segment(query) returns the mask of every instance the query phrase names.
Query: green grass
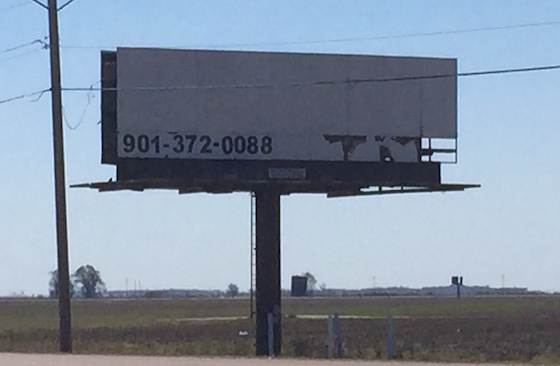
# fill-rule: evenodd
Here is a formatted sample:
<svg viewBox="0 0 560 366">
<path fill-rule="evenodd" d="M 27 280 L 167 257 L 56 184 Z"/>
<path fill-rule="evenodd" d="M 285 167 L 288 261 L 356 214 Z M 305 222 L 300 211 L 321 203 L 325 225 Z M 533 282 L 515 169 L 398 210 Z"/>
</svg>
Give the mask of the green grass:
<svg viewBox="0 0 560 366">
<path fill-rule="evenodd" d="M 536 364 L 558 364 L 560 360 L 560 297 L 538 297 L 422 298 L 389 297 L 377 298 L 283 298 L 283 355 L 320 358 L 325 357 L 326 323 L 325 319 L 298 319 L 295 315 L 327 315 L 337 312 L 342 315 L 361 316 L 366 318 L 342 318 L 341 323 L 346 358 L 386 359 L 387 341 L 387 313 L 394 315 L 395 343 L 395 358 L 404 360 L 489 362 L 494 361 L 530 362 Z M 72 305 L 74 349 L 77 353 L 170 355 L 222 355 L 251 356 L 254 352 L 252 336 L 240 336 L 239 331 L 253 331 L 252 321 L 248 319 L 249 299 L 119 300 L 73 300 Z M 0 351 L 23 352 L 57 352 L 58 304 L 55 300 L 23 299 L 19 300 L 0 300 Z M 193 321 L 192 318 L 231 317 L 227 319 L 208 321 Z"/>
</svg>

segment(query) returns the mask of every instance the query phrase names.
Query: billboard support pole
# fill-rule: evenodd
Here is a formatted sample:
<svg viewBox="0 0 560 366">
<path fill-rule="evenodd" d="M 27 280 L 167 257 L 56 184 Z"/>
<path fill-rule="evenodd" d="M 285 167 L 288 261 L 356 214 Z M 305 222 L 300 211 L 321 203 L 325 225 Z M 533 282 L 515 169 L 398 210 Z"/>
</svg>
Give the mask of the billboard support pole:
<svg viewBox="0 0 560 366">
<path fill-rule="evenodd" d="M 265 356 L 269 355 L 268 340 L 268 314 L 273 313 L 273 350 L 275 355 L 279 355 L 281 351 L 281 293 L 280 270 L 280 193 L 268 188 L 255 191 L 256 203 L 256 355 Z"/>
</svg>

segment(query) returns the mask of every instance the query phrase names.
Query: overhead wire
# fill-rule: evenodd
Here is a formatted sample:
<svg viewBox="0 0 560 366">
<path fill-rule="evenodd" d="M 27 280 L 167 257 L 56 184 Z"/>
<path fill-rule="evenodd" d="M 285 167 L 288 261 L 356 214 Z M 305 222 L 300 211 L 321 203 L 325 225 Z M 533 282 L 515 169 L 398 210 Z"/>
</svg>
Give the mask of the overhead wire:
<svg viewBox="0 0 560 366">
<path fill-rule="evenodd" d="M 456 77 L 468 77 L 490 75 L 520 73 L 535 72 L 560 69 L 560 64 L 555 65 L 535 66 L 531 67 L 513 68 L 490 70 L 450 73 L 423 75 L 416 75 L 387 78 L 367 78 L 339 80 L 328 80 L 305 83 L 271 84 L 246 84 L 216 85 L 198 86 L 194 85 L 174 86 L 136 87 L 125 88 L 119 87 L 98 88 L 86 87 L 63 87 L 62 91 L 70 92 L 91 91 L 130 91 L 134 90 L 147 91 L 197 90 L 200 89 L 236 89 L 282 87 L 292 87 L 322 85 L 347 84 L 386 82 L 394 82 Z"/>
<path fill-rule="evenodd" d="M 76 130 L 83 122 L 85 118 L 85 116 L 92 101 L 95 97 L 94 90 L 94 86 L 102 82 L 100 81 L 90 85 L 90 90 L 87 94 L 87 101 L 85 106 L 78 121 L 78 122 L 73 125 L 70 124 L 66 115 L 66 110 L 63 105 L 63 108 L 62 106 L 63 114 L 63 118 L 66 125 L 70 130 Z"/>
<path fill-rule="evenodd" d="M 30 93 L 20 95 L 2 100 L 0 100 L 0 105 L 19 100 L 36 96 L 38 96 L 32 100 L 29 101 L 32 102 L 36 102 L 40 100 L 45 93 L 51 90 L 50 88 L 46 89 L 45 89 Z"/>
<path fill-rule="evenodd" d="M 18 54 L 14 56 L 2 58 L 0 60 L 0 64 L 1 64 L 8 61 L 26 56 L 32 54 L 42 51 L 44 49 L 35 49 L 33 50 Z"/>
<path fill-rule="evenodd" d="M 86 91 L 92 93 L 94 91 L 124 91 L 139 90 L 143 91 L 158 90 L 164 91 L 173 90 L 217 89 L 261 88 L 278 87 L 276 86 L 291 87 L 321 85 L 348 84 L 363 83 L 386 82 L 393 82 L 430 79 L 453 77 L 467 77 L 491 75 L 534 72 L 556 70 L 560 70 L 560 64 L 551 65 L 502 69 L 477 71 L 439 74 L 410 76 L 387 78 L 373 78 L 351 79 L 336 81 L 319 81 L 311 83 L 270 84 L 217 85 L 215 86 L 195 86 L 191 85 L 171 87 L 153 87 L 111 88 L 93 87 L 101 82 L 101 80 L 87 87 L 64 87 L 60 90 L 67 92 L 77 92 Z M 34 101 L 38 101 L 46 92 L 50 91 L 50 88 L 35 92 L 21 95 L 2 100 L 0 100 L 0 104 L 3 104 L 38 95 Z M 92 97 L 90 93 L 87 101 L 86 108 L 82 115 L 84 115 L 91 102 Z"/>
<path fill-rule="evenodd" d="M 427 75 L 409 76 L 391 78 L 371 79 L 356 79 L 343 81 L 346 83 L 357 83 L 380 82 L 388 82 L 403 81 L 416 80 L 431 79 L 453 77 L 464 77 L 479 76 L 503 74 L 523 73 L 528 72 L 534 72 L 552 70 L 560 69 L 560 64 L 555 65 L 539 66 L 530 67 L 489 70 L 466 72 Z"/>
<path fill-rule="evenodd" d="M 521 28 L 525 28 L 547 26 L 560 25 L 560 20 L 555 20 L 551 21 L 513 24 L 508 25 L 450 30 L 443 30 L 428 32 L 412 33 L 389 35 L 362 37 L 353 37 L 332 39 L 316 40 L 292 41 L 269 42 L 249 43 L 227 44 L 205 44 L 181 46 L 176 48 L 201 48 L 203 47 L 214 48 L 225 47 L 223 48 L 240 47 L 274 46 L 287 45 L 295 45 L 316 44 L 333 43 L 356 42 L 366 41 L 385 40 L 405 38 L 436 36 L 451 34 L 472 33 L 476 32 L 493 31 Z M 73 49 L 113 49 L 117 46 L 86 46 L 66 45 L 62 44 L 60 48 Z"/>
<path fill-rule="evenodd" d="M 408 76 L 389 78 L 377 78 L 351 79 L 336 81 L 331 80 L 319 81 L 310 83 L 272 84 L 227 85 L 205 86 L 152 87 L 116 88 L 94 88 L 100 81 L 91 85 L 87 88 L 80 87 L 74 88 L 62 88 L 62 91 L 87 91 L 87 103 L 77 123 L 73 126 L 69 124 L 64 107 L 63 114 L 65 123 L 70 130 L 75 130 L 82 124 L 86 113 L 95 95 L 92 92 L 97 91 L 140 90 L 170 90 L 248 88 L 263 88 L 279 86 L 296 86 L 346 84 L 405 81 L 454 77 L 465 77 L 489 75 L 532 72 L 560 69 L 560 64 L 554 65 L 504 69 L 442 74 Z M 307 44 L 334 43 L 368 41 L 420 37 L 479 32 L 545 26 L 560 25 L 560 19 L 551 21 L 515 24 L 499 26 L 437 31 L 428 32 L 366 37 L 357 37 L 319 40 L 249 43 L 221 45 L 216 44 L 210 45 L 199 45 L 194 47 L 240 47 Z M 5 49 L 0 51 L 0 55 L 10 53 L 39 43 L 43 49 L 48 49 L 48 36 Z M 36 97 L 29 102 L 35 102 L 41 99 L 43 95 L 51 88 L 0 100 L 0 105 L 27 98 Z M 35 2 L 41 5 L 45 5 L 35 0 L 28 0 L 0 9 L 0 13 L 5 12 Z M 61 45 L 61 48 L 93 48 L 97 49 L 106 47 Z M 40 50 L 33 50 L 22 54 L 2 60 L 0 62 L 24 56 Z M 70 5 L 75 0 L 67 0 L 58 10 Z"/>
<path fill-rule="evenodd" d="M 364 37 L 355 37 L 321 40 L 295 41 L 260 43 L 233 44 L 227 45 L 221 45 L 217 44 L 213 45 L 208 45 L 205 47 L 245 47 L 264 46 L 287 45 L 321 44 L 326 43 L 337 43 L 356 42 L 367 41 L 384 40 L 404 38 L 409 38 L 435 36 L 451 34 L 472 33 L 476 32 L 504 30 L 509 29 L 534 27 L 556 25 L 560 25 L 560 20 L 555 21 L 528 23 L 514 24 L 510 25 L 487 27 L 462 29 L 454 30 L 444 30 L 428 32 L 401 34 Z"/>
<path fill-rule="evenodd" d="M 13 5 L 1 8 L 0 9 L 0 13 L 6 12 L 23 6 L 26 5 L 31 4 L 31 1 L 29 0 L 21 2 L 20 2 Z"/>
<path fill-rule="evenodd" d="M 36 39 L 32 41 L 14 46 L 3 50 L 0 50 L 0 55 L 1 55 L 19 50 L 23 48 L 29 47 L 35 45 L 35 44 L 39 44 L 41 45 L 43 49 L 47 49 L 49 47 L 47 42 L 45 41 L 48 40 L 48 36 L 46 36 L 40 39 Z"/>
</svg>

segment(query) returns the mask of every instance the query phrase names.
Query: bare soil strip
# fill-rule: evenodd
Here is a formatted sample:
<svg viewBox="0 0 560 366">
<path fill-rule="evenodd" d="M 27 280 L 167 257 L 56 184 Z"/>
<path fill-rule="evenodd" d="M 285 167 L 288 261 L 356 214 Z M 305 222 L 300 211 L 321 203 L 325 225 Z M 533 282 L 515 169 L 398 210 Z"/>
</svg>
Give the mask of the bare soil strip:
<svg viewBox="0 0 560 366">
<path fill-rule="evenodd" d="M 414 366 L 465 366 L 465 364 L 451 363 L 447 364 L 435 363 L 395 362 L 377 361 L 327 360 L 306 360 L 277 358 L 273 359 L 263 358 L 205 358 L 183 357 L 149 357 L 127 356 L 81 355 L 40 354 L 26 354 L 0 353 L 0 365 L 23 366 L 134 366 L 215 366 L 238 366 L 245 365 L 252 366 L 261 365 L 284 366 L 298 365 L 305 366 L 315 366 L 327 364 L 331 366 L 373 365 L 378 366 L 395 366 L 399 365 Z M 487 364 L 484 366 L 494 366 L 499 364 Z"/>
</svg>

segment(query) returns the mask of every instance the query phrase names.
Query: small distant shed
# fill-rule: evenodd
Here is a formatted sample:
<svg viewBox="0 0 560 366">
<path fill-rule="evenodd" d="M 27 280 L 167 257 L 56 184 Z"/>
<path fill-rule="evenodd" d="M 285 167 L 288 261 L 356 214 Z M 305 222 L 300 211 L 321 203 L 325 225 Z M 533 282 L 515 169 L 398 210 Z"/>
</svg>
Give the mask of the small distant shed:
<svg viewBox="0 0 560 366">
<path fill-rule="evenodd" d="M 307 292 L 307 284 L 308 278 L 304 276 L 292 276 L 291 279 L 291 296 L 295 297 L 299 297 L 306 296 Z"/>
</svg>

